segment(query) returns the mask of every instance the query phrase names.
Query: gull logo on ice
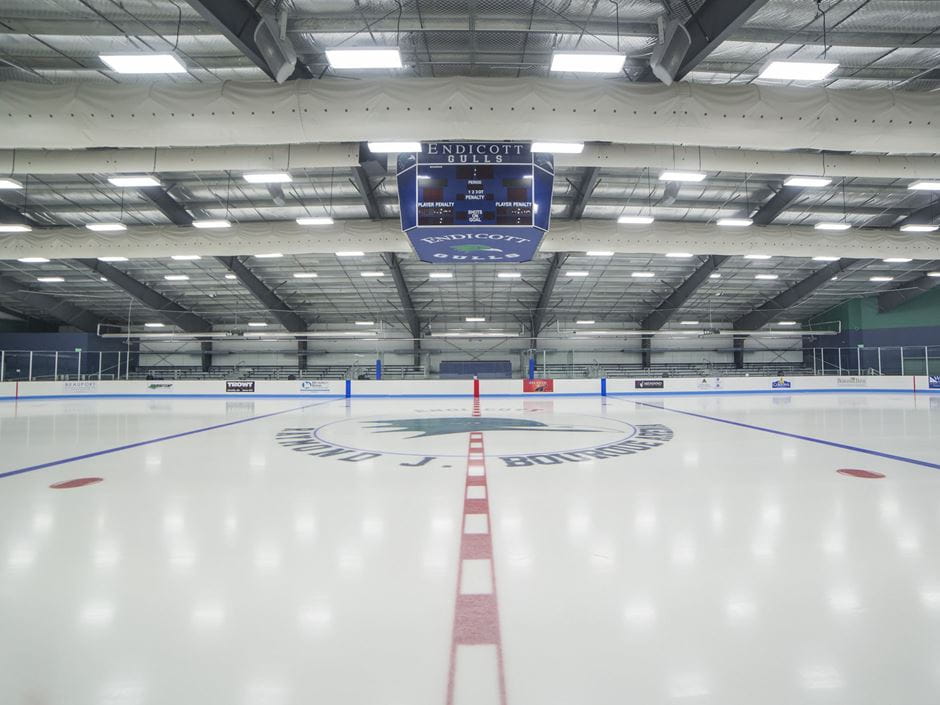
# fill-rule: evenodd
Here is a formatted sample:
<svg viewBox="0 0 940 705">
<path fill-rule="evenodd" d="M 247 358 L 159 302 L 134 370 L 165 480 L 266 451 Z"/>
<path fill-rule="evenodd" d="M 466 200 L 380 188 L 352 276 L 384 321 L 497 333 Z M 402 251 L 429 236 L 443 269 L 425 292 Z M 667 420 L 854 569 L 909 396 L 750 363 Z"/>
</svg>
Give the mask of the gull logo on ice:
<svg viewBox="0 0 940 705">
<path fill-rule="evenodd" d="M 369 429 L 376 433 L 410 433 L 408 439 L 475 432 L 511 431 L 516 432 L 534 431 L 539 432 L 561 432 L 594 433 L 603 432 L 607 429 L 577 427 L 560 425 L 552 425 L 529 419 L 489 417 L 446 417 L 442 418 L 423 418 L 380 420 L 368 422 Z"/>
</svg>

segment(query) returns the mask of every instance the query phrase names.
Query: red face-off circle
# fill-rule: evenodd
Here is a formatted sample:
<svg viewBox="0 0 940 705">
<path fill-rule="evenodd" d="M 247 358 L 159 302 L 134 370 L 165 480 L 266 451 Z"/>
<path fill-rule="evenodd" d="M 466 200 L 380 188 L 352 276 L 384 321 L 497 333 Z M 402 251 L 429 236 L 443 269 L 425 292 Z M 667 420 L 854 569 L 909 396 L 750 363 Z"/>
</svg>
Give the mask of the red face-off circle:
<svg viewBox="0 0 940 705">
<path fill-rule="evenodd" d="M 50 485 L 50 488 L 55 489 L 69 489 L 81 487 L 102 482 L 104 478 L 98 477 L 84 477 L 60 482 Z"/>
<path fill-rule="evenodd" d="M 843 468 L 836 471 L 840 474 L 848 476 L 866 479 L 880 479 L 885 477 L 885 475 L 881 473 L 860 469 Z"/>
</svg>

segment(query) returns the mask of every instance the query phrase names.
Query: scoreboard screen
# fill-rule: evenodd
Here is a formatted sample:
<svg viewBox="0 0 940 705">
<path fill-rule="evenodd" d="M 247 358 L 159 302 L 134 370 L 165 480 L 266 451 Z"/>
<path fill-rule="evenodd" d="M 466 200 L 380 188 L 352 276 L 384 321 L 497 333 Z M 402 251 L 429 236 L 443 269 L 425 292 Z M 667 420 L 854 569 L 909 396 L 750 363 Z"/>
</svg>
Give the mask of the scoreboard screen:
<svg viewBox="0 0 940 705">
<path fill-rule="evenodd" d="M 533 200 L 533 168 L 531 164 L 417 164 L 417 226 L 533 226 L 535 210 Z"/>
</svg>

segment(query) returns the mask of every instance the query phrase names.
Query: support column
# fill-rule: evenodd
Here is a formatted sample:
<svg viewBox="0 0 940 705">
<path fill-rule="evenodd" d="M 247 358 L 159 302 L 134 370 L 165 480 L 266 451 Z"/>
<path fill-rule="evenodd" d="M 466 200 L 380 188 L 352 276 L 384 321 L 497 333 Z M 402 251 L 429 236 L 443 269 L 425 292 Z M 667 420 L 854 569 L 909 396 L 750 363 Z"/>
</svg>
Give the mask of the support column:
<svg viewBox="0 0 940 705">
<path fill-rule="evenodd" d="M 733 351 L 734 365 L 736 369 L 744 369 L 744 349 L 745 337 L 733 337 L 733 343 L 734 349 Z"/>
<path fill-rule="evenodd" d="M 641 364 L 643 369 L 650 369 L 651 365 L 651 347 L 652 335 L 643 335 L 641 339 Z"/>
<path fill-rule="evenodd" d="M 298 371 L 305 371 L 308 367 L 308 341 L 305 339 L 297 339 Z"/>
<path fill-rule="evenodd" d="M 201 351 L 201 365 L 202 371 L 206 373 L 209 372 L 212 365 L 212 359 L 213 345 L 211 341 L 204 341 L 200 343 Z"/>
</svg>

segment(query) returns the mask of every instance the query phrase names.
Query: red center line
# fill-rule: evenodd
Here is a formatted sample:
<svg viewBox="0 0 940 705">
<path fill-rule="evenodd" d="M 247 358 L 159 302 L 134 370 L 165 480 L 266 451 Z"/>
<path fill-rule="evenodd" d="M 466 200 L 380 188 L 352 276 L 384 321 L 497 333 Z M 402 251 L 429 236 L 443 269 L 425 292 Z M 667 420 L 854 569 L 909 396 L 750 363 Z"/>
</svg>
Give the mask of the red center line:
<svg viewBox="0 0 940 705">
<path fill-rule="evenodd" d="M 496 693 L 490 693 L 493 705 L 506 705 L 507 700 L 491 534 L 491 522 L 483 436 L 482 432 L 471 432 L 469 436 L 467 470 L 464 494 L 456 599 L 451 646 L 446 701 L 446 705 L 463 705 L 473 697 L 474 705 L 491 705 L 481 698 L 481 691 L 489 691 L 486 685 L 496 681 Z M 488 647 L 495 649 L 495 664 L 479 658 L 458 660 L 458 653 L 462 647 Z M 473 417 L 481 416 L 479 399 L 474 399 Z M 457 702 L 459 692 L 464 694 Z"/>
</svg>

